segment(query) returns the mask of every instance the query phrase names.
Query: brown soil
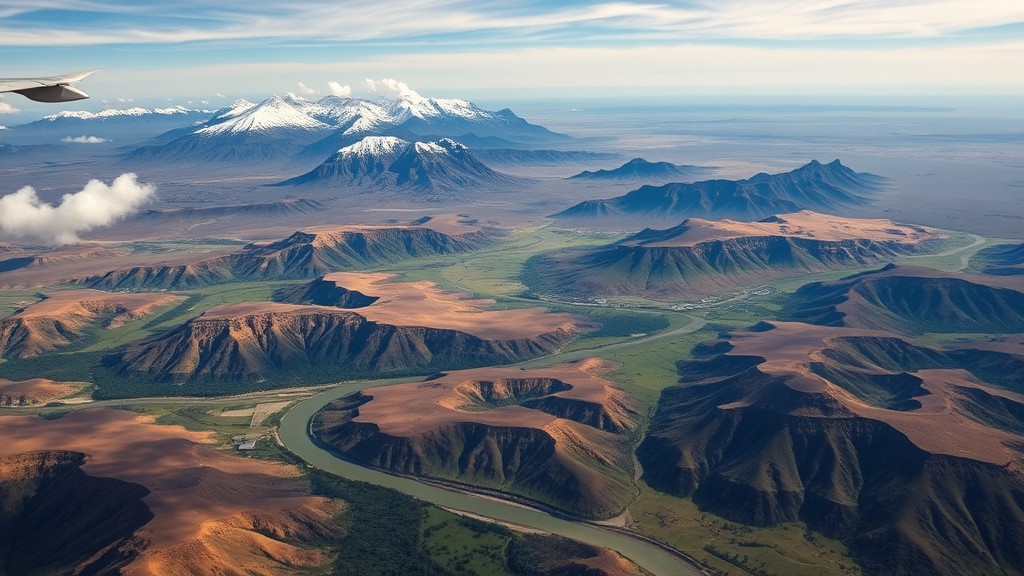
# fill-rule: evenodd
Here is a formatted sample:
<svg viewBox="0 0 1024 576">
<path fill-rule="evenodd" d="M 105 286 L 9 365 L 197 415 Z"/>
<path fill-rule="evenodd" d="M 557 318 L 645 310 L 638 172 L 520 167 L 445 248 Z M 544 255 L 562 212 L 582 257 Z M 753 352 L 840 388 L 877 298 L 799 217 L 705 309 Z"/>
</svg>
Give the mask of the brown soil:
<svg viewBox="0 0 1024 576">
<path fill-rule="evenodd" d="M 785 381 L 789 387 L 806 394 L 825 394 L 838 400 L 854 414 L 886 423 L 898 430 L 920 448 L 931 453 L 964 457 L 1000 465 L 1021 459 L 1019 436 L 978 423 L 961 412 L 952 400 L 957 387 L 979 388 L 991 394 L 995 389 L 979 381 L 966 371 L 938 369 L 917 371 L 916 375 L 924 380 L 922 387 L 931 394 L 916 398 L 922 404 L 920 408 L 906 411 L 890 410 L 869 405 L 843 389 L 809 370 L 809 362 L 831 362 L 820 353 L 835 338 L 858 336 L 892 337 L 888 332 L 842 327 L 827 327 L 788 322 L 772 322 L 774 329 L 761 332 L 743 332 L 735 334 L 729 340 L 734 347 L 729 356 L 758 356 L 767 360 L 756 367 L 763 373 L 787 377 Z M 743 407 L 747 402 L 739 401 L 723 408 Z M 1013 397 L 1012 393 L 1001 391 L 997 395 Z M 1024 349 L 1018 348 L 1014 353 L 1023 354 Z"/>
<path fill-rule="evenodd" d="M 206 251 L 170 256 L 164 254 L 149 252 L 134 252 L 119 245 L 91 244 L 78 244 L 54 249 L 42 252 L 9 255 L 5 254 L 3 259 L 17 257 L 30 256 L 34 259 L 30 265 L 0 273 L 0 287 L 6 288 L 46 286 L 68 281 L 72 281 L 108 270 L 141 266 L 185 265 L 222 256 L 236 249 L 229 245 Z"/>
<path fill-rule="evenodd" d="M 752 222 L 740 222 L 726 219 L 715 221 L 692 218 L 688 220 L 685 232 L 671 239 L 645 244 L 646 247 L 667 247 L 694 246 L 702 242 L 752 236 L 778 236 L 833 241 L 862 239 L 883 242 L 914 244 L 945 237 L 936 230 L 919 226 L 898 224 L 886 219 L 868 219 L 846 218 L 805 210 L 797 213 L 781 214 L 770 221 Z"/>
<path fill-rule="evenodd" d="M 507 395 L 500 395 L 505 404 L 494 407 L 474 405 L 482 383 L 498 389 L 525 386 L 532 382 L 553 381 L 570 385 L 569 389 L 547 394 L 540 393 L 529 398 L 553 397 L 601 406 L 625 429 L 634 428 L 635 413 L 624 394 L 602 375 L 616 367 L 606 360 L 589 359 L 569 364 L 562 364 L 543 369 L 513 370 L 506 368 L 486 368 L 451 372 L 443 377 L 425 382 L 374 388 L 363 392 L 374 398 L 360 408 L 360 415 L 353 421 L 377 424 L 382 432 L 395 436 L 412 437 L 443 425 L 464 422 L 470 422 L 493 426 L 505 426 L 542 428 L 552 427 L 560 418 L 537 409 L 520 405 Z"/>
<path fill-rule="evenodd" d="M 71 343 L 84 335 L 87 329 L 100 323 L 105 328 L 114 328 L 126 322 L 149 314 L 157 308 L 180 301 L 184 297 L 162 293 L 111 293 L 92 290 L 70 290 L 51 293 L 47 298 L 27 306 L 13 315 L 0 321 L 0 356 L 24 358 L 46 352 Z"/>
<path fill-rule="evenodd" d="M 10 396 L 16 405 L 20 396 L 25 396 L 27 404 L 42 404 L 70 396 L 81 390 L 86 384 L 77 382 L 61 382 L 40 378 L 35 378 L 22 381 L 12 381 L 0 378 L 0 398 Z"/>
<path fill-rule="evenodd" d="M 86 453 L 89 458 L 81 470 L 93 477 L 115 478 L 144 486 L 151 492 L 143 499 L 155 517 L 136 533 L 147 544 L 139 557 L 124 570 L 124 574 L 279 574 L 286 570 L 321 564 L 327 557 L 308 545 L 336 530 L 331 520 L 342 511 L 339 503 L 309 495 L 308 486 L 295 469 L 285 465 L 231 456 L 213 447 L 209 434 L 189 431 L 181 427 L 155 425 L 150 419 L 123 411 L 99 409 L 76 412 L 55 421 L 45 421 L 32 416 L 0 418 L 4 441 L 0 446 L 0 457 L 41 450 L 61 450 Z"/>
<path fill-rule="evenodd" d="M 400 282 L 391 274 L 346 272 L 327 275 L 323 278 L 347 289 L 380 298 L 375 303 L 354 311 L 372 321 L 401 326 L 420 326 L 443 329 L 453 329 L 486 339 L 505 340 L 535 337 L 560 330 L 573 330 L 578 322 L 568 314 L 548 313 L 542 308 L 488 310 L 496 301 L 488 299 L 470 299 L 463 294 L 443 291 L 430 281 Z"/>
</svg>

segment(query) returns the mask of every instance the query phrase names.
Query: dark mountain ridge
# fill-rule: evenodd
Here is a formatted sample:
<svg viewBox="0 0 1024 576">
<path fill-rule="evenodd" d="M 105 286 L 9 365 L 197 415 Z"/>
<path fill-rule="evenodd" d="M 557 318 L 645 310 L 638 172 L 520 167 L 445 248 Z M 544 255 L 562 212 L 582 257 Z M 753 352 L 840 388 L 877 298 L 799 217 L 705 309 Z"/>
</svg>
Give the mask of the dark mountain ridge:
<svg viewBox="0 0 1024 576">
<path fill-rule="evenodd" d="M 821 351 L 801 359 L 782 353 L 759 356 L 730 350 L 732 337 L 695 349 L 695 360 L 678 363 L 682 383 L 664 390 L 646 439 L 637 451 L 647 482 L 656 489 L 681 496 L 691 496 L 700 507 L 747 524 L 770 526 L 796 520 L 847 544 L 865 574 L 922 574 L 963 575 L 989 573 L 1018 573 L 1024 570 L 1024 552 L 1018 544 L 1024 536 L 1024 479 L 1020 470 L 1019 433 L 1006 425 L 1024 405 L 982 384 L 960 379 L 941 384 L 947 373 L 919 377 L 905 371 L 947 366 L 976 367 L 977 359 L 915 346 L 899 338 L 865 335 L 823 340 Z M 925 449 L 918 444 L 923 436 L 972 434 L 977 426 L 993 426 L 991 434 L 1004 439 L 996 452 L 955 455 L 953 448 Z M 947 418 L 944 412 L 920 409 L 936 394 L 943 394 L 960 420 Z M 1000 386 L 1019 393 L 1024 387 L 1019 377 Z M 794 336 L 795 328 L 777 337 L 781 351 Z M 827 383 L 843 388 L 857 400 L 832 392 Z M 998 353 L 1004 362 L 1022 363 L 1021 357 Z M 976 407 L 999 405 L 992 418 Z M 912 441 L 907 429 L 918 428 Z"/>
<path fill-rule="evenodd" d="M 691 165 L 678 165 L 667 162 L 650 162 L 642 158 L 637 157 L 614 169 L 601 169 L 594 171 L 584 171 L 569 177 L 569 179 L 580 180 L 625 182 L 636 181 L 677 181 L 682 178 L 689 178 L 707 170 L 704 168 Z"/>
<path fill-rule="evenodd" d="M 881 187 L 884 180 L 878 176 L 854 172 L 836 160 L 828 164 L 813 161 L 790 172 L 775 174 L 760 173 L 746 180 L 712 180 L 690 183 L 673 183 L 660 186 L 645 186 L 613 199 L 584 201 L 551 217 L 562 219 L 620 215 L 658 217 L 700 217 L 713 219 L 728 218 L 753 221 L 778 213 L 795 212 L 806 209 L 825 212 L 832 212 L 847 207 L 865 205 L 870 194 Z"/>
</svg>

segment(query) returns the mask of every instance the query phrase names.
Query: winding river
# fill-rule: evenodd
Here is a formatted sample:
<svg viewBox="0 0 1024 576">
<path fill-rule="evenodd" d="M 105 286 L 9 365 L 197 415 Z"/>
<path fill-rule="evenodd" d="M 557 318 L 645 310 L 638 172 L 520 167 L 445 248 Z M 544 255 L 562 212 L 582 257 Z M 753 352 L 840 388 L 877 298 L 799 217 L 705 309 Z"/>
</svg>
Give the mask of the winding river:
<svg viewBox="0 0 1024 576">
<path fill-rule="evenodd" d="M 279 435 L 287 449 L 310 464 L 338 476 L 394 489 L 414 497 L 442 507 L 492 519 L 496 521 L 548 532 L 617 551 L 657 576 L 701 575 L 699 570 L 675 555 L 653 544 L 601 526 L 556 518 L 544 512 L 470 494 L 446 489 L 371 469 L 340 459 L 313 443 L 308 433 L 309 422 L 313 415 L 328 403 L 344 395 L 371 387 L 414 381 L 419 379 L 394 379 L 351 383 L 335 387 L 300 402 L 285 414 L 280 424 Z"/>
<path fill-rule="evenodd" d="M 443 488 L 408 478 L 396 476 L 340 459 L 314 443 L 309 434 L 309 423 L 314 414 L 330 402 L 342 396 L 369 388 L 420 380 L 422 378 L 398 378 L 393 379 L 360 381 L 342 384 L 299 402 L 284 415 L 279 426 L 280 439 L 287 449 L 311 465 L 344 478 L 390 488 L 442 507 L 491 519 L 498 522 L 546 532 L 617 551 L 656 576 L 684 576 L 705 574 L 702 570 L 681 557 L 654 543 L 609 527 L 557 518 L 545 512 L 468 493 Z M 557 354 L 521 363 L 514 366 L 531 367 L 544 366 L 589 357 L 596 351 L 635 345 L 643 342 L 698 330 L 704 325 L 704 321 L 694 317 L 690 323 L 678 329 L 592 349 Z"/>
</svg>

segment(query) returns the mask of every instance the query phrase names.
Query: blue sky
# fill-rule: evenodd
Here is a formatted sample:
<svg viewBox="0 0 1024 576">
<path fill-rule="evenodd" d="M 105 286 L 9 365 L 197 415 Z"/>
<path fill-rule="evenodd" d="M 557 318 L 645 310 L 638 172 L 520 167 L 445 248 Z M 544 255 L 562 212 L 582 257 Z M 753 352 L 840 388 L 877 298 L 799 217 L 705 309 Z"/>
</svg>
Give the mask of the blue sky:
<svg viewBox="0 0 1024 576">
<path fill-rule="evenodd" d="M 276 92 L 330 93 L 329 82 L 360 92 L 364 78 L 397 78 L 424 95 L 466 97 L 491 100 L 556 97 L 790 94 L 1024 94 L 1024 0 L 711 0 L 628 2 L 447 0 L 308 2 L 271 3 L 235 0 L 156 2 L 109 0 L 0 0 L 0 76 L 46 75 L 100 67 L 103 71 L 81 84 L 95 99 L 82 107 L 134 102 L 207 103 L 212 108 L 238 96 L 256 97 Z M 9 96 L 0 101 L 0 109 L 33 106 Z"/>
</svg>

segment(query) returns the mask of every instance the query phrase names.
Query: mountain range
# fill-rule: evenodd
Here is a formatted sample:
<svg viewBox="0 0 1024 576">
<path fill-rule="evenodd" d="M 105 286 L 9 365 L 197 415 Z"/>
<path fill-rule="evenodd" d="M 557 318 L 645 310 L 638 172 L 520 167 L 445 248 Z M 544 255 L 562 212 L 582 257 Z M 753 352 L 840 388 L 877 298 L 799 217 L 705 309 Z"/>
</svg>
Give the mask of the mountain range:
<svg viewBox="0 0 1024 576">
<path fill-rule="evenodd" d="M 702 295 L 761 285 L 773 279 L 831 270 L 855 269 L 884 263 L 903 256 L 926 251 L 943 237 L 938 231 L 922 227 L 899 224 L 886 220 L 845 218 L 802 211 L 797 213 L 772 216 L 759 222 L 747 223 L 728 220 L 713 221 L 691 218 L 674 227 L 663 230 L 647 229 L 613 244 L 553 251 L 533 257 L 527 263 L 523 273 L 524 283 L 536 293 L 576 297 L 642 296 L 654 299 L 690 299 Z"/>
<path fill-rule="evenodd" d="M 551 353 L 575 336 L 571 328 L 561 328 L 532 337 L 507 339 L 485 338 L 460 330 L 410 325 L 398 325 L 370 320 L 362 313 L 330 307 L 261 302 L 220 306 L 168 331 L 128 345 L 103 360 L 116 377 L 133 380 L 132 393 L 145 394 L 174 390 L 159 384 L 190 382 L 197 385 L 191 389 L 209 394 L 223 393 L 224 386 L 253 386 L 273 380 L 277 386 L 302 381 L 332 381 L 358 375 L 423 373 L 463 367 L 508 363 Z"/>
<path fill-rule="evenodd" d="M 16 135 L 62 137 L 83 135 L 101 137 L 117 142 L 124 142 L 127 136 L 133 139 L 153 136 L 171 130 L 208 121 L 213 114 L 214 110 L 194 109 L 175 106 L 164 108 L 150 108 L 134 107 L 122 109 L 105 109 L 99 112 L 73 111 L 64 111 L 44 117 L 38 120 L 8 128 Z"/>
<path fill-rule="evenodd" d="M 1024 382 L 1021 356 L 961 344 L 953 351 L 919 346 L 887 332 L 772 321 L 695 347 L 692 359 L 677 363 L 681 381 L 663 392 L 648 433 L 637 452 L 647 482 L 658 490 L 692 498 L 701 509 L 750 525 L 769 526 L 800 520 L 816 531 L 844 542 L 864 574 L 1013 574 L 1024 571 L 1024 481 L 1020 473 Z"/>
<path fill-rule="evenodd" d="M 313 101 L 293 95 L 275 96 L 256 104 L 241 100 L 219 111 L 206 121 L 188 129 L 180 129 L 130 153 L 131 158 L 188 161 L 248 161 L 287 160 L 300 156 L 318 160 L 369 135 L 409 137 L 455 137 L 470 134 L 477 138 L 498 138 L 503 142 L 546 142 L 567 140 L 567 137 L 529 123 L 507 109 L 495 112 L 484 110 L 465 100 L 426 98 L 413 93 L 393 99 L 370 100 L 332 96 Z"/>
<path fill-rule="evenodd" d="M 96 274 L 77 280 L 80 285 L 106 290 L 178 290 L 233 281 L 312 278 L 329 272 L 359 268 L 428 255 L 459 253 L 479 248 L 491 240 L 490 235 L 482 230 L 449 235 L 422 225 L 385 227 L 344 227 L 297 232 L 279 241 L 250 244 L 237 251 L 188 263 L 173 263 L 126 267 Z"/>
<path fill-rule="evenodd" d="M 584 201 L 554 215 L 557 219 L 588 219 L 616 216 L 671 217 L 732 218 L 746 221 L 761 219 L 776 213 L 795 212 L 806 209 L 829 212 L 846 207 L 864 205 L 868 200 L 870 194 L 881 187 L 884 180 L 877 176 L 856 172 L 836 161 L 826 164 L 814 161 L 792 171 L 778 174 L 760 173 L 746 180 L 712 180 L 689 183 L 672 183 L 661 186 L 644 186 L 614 199 Z"/>
</svg>

